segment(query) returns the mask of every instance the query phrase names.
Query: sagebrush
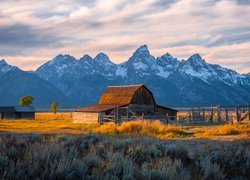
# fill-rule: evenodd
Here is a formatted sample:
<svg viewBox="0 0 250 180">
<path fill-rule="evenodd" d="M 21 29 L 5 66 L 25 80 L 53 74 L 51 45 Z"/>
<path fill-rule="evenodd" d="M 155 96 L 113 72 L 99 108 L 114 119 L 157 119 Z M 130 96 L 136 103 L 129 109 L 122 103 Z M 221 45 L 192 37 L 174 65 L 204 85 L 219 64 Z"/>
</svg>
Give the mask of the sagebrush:
<svg viewBox="0 0 250 180">
<path fill-rule="evenodd" d="M 140 137 L 113 137 L 102 135 L 81 135 L 83 136 L 49 134 L 45 135 L 18 135 L 2 134 L 0 137 L 0 179 L 249 179 L 250 175 L 250 146 L 248 141 L 230 142 L 207 141 L 203 140 L 162 141 L 154 138 Z"/>
</svg>

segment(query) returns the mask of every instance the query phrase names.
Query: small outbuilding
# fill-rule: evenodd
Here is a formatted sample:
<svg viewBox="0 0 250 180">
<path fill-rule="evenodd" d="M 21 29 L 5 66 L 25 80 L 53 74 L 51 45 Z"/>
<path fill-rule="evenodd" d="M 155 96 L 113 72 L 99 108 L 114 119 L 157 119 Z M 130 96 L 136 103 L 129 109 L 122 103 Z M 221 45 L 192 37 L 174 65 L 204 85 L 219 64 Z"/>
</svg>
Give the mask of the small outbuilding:
<svg viewBox="0 0 250 180">
<path fill-rule="evenodd" d="M 0 106 L 0 120 L 3 119 L 27 119 L 31 120 L 35 119 L 35 111 L 34 107 L 30 106 Z"/>
<path fill-rule="evenodd" d="M 106 91 L 102 95 L 98 104 L 80 108 L 74 111 L 73 116 L 73 122 L 92 123 L 96 123 L 113 122 L 118 123 L 131 120 L 140 118 L 149 119 L 158 119 L 162 118 L 167 119 L 175 119 L 177 114 L 177 110 L 176 110 L 158 105 L 156 103 L 152 93 L 144 84 L 138 84 L 140 85 L 118 86 L 109 86 Z"/>
</svg>

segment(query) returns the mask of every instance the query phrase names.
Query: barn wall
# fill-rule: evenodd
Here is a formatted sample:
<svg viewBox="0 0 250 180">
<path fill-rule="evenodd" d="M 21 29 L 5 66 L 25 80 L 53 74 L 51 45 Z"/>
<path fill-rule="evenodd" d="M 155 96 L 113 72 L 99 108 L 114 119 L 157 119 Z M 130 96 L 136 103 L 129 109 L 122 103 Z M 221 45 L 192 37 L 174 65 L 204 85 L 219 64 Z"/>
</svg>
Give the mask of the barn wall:
<svg viewBox="0 0 250 180">
<path fill-rule="evenodd" d="M 143 87 L 139 89 L 134 95 L 132 99 L 132 102 L 130 103 L 135 104 L 150 104 L 154 105 L 155 103 L 153 95 L 144 87 Z"/>
<path fill-rule="evenodd" d="M 156 112 L 164 115 L 168 114 L 168 116 L 176 116 L 177 115 L 177 111 L 176 111 L 162 107 L 157 106 L 156 108 Z"/>
<path fill-rule="evenodd" d="M 22 112 L 21 115 L 21 119 L 28 119 L 32 120 L 35 119 L 35 113 L 29 112 Z"/>
<path fill-rule="evenodd" d="M 3 112 L 2 115 L 3 119 L 16 119 L 16 115 L 15 112 Z"/>
<path fill-rule="evenodd" d="M 143 114 L 145 115 L 154 113 L 154 105 L 148 104 L 130 104 L 129 107 L 129 109 L 136 113 L 137 115 L 141 115 Z"/>
<path fill-rule="evenodd" d="M 79 112 L 73 112 L 72 118 L 74 123 L 98 123 L 98 121 L 99 113 L 95 113 Z"/>
</svg>

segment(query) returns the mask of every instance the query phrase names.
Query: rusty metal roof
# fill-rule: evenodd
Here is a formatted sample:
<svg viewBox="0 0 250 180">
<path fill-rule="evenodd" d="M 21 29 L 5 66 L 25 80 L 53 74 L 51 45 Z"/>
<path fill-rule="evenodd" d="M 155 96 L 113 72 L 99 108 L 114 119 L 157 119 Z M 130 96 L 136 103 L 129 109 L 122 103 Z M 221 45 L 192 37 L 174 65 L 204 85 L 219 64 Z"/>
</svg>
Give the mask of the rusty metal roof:
<svg viewBox="0 0 250 180">
<path fill-rule="evenodd" d="M 105 92 L 104 92 L 99 101 L 99 104 L 117 104 L 121 105 L 128 104 L 130 103 L 136 91 L 140 89 L 140 88 L 144 86 L 143 84 L 139 84 L 139 85 L 119 86 L 109 86 Z"/>
</svg>

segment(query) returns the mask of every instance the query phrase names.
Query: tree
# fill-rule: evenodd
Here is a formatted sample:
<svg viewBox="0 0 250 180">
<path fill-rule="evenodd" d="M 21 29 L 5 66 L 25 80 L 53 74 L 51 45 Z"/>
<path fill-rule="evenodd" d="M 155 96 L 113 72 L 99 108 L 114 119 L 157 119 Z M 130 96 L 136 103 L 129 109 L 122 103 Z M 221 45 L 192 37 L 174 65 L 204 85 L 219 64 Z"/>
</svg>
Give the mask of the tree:
<svg viewBox="0 0 250 180">
<path fill-rule="evenodd" d="M 20 99 L 20 104 L 19 102 L 20 106 L 31 106 L 33 103 L 34 98 L 31 96 L 25 96 Z"/>
<path fill-rule="evenodd" d="M 51 113 L 52 111 L 55 115 L 57 113 L 57 109 L 59 105 L 59 103 L 57 102 L 52 102 L 51 107 Z"/>
</svg>

